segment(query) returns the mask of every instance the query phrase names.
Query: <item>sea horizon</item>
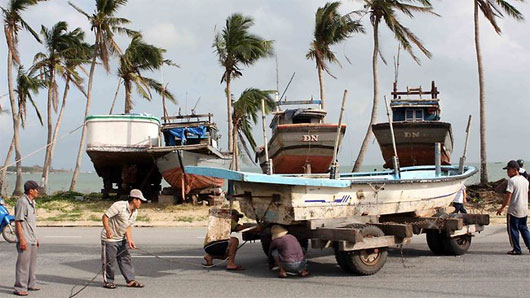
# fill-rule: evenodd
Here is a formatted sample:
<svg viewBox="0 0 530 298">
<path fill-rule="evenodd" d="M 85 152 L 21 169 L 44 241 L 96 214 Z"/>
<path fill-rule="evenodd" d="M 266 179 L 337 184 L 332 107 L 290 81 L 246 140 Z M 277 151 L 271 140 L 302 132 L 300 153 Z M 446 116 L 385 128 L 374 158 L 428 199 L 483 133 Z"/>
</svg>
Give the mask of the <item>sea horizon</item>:
<svg viewBox="0 0 530 298">
<path fill-rule="evenodd" d="M 95 171 L 86 171 L 79 174 L 77 185 L 77 192 L 84 193 L 100 192 L 103 187 L 103 180 L 97 175 Z M 57 192 L 68 191 L 72 175 L 72 172 L 55 172 L 50 173 L 49 180 L 48 193 L 52 194 Z M 505 170 L 501 169 L 505 166 L 505 162 L 490 162 L 488 166 L 489 181 L 497 181 L 503 178 L 507 178 Z M 5 193 L 10 195 L 13 191 L 16 178 L 16 173 L 12 172 L 8 172 L 6 182 Z M 41 182 L 41 173 L 23 173 L 23 180 L 34 180 L 39 183 Z M 361 171 L 378 171 L 383 170 L 382 166 L 378 165 L 366 165 L 361 167 Z M 474 176 L 470 177 L 466 182 L 467 185 L 477 184 L 480 180 L 480 175 L 478 171 Z M 340 172 L 344 173 L 351 171 L 352 167 L 351 165 L 340 166 Z M 243 171 L 259 172 L 259 168 L 254 167 L 244 167 Z M 470 165 L 478 168 L 480 164 L 476 163 L 468 163 Z M 167 187 L 169 186 L 163 179 L 162 183 L 162 187 Z"/>
</svg>

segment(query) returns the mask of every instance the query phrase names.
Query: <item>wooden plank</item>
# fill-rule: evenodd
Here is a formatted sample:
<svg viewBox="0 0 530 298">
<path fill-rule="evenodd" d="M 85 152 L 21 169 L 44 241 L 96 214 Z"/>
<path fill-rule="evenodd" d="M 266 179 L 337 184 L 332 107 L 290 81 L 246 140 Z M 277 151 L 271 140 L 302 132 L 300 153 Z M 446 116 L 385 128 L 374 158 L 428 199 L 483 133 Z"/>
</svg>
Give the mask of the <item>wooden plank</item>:
<svg viewBox="0 0 530 298">
<path fill-rule="evenodd" d="M 385 234 L 386 235 L 391 235 L 402 238 L 412 237 L 413 235 L 413 230 L 412 225 L 408 224 L 402 224 L 388 223 L 386 224 L 369 224 L 379 227 Z"/>
<path fill-rule="evenodd" d="M 378 222 L 377 216 L 354 216 L 352 217 L 342 218 L 320 219 L 316 219 L 307 221 L 307 225 L 309 229 L 314 230 L 318 228 L 322 228 L 326 227 L 329 228 L 340 227 L 344 227 L 351 224 L 370 224 Z"/>
<path fill-rule="evenodd" d="M 455 237 L 463 235 L 470 235 L 475 233 L 480 232 L 484 230 L 484 226 L 483 225 L 473 224 L 471 225 L 465 225 L 462 229 L 458 230 L 456 230 L 448 235 L 451 237 Z"/>
<path fill-rule="evenodd" d="M 487 214 L 461 214 L 462 217 L 465 224 L 474 224 L 485 225 L 489 225 L 490 221 L 489 215 Z"/>
<path fill-rule="evenodd" d="M 393 217 L 385 217 L 384 223 L 392 222 L 393 223 L 407 223 L 412 225 L 416 229 L 433 229 L 454 230 L 458 230 L 463 228 L 464 223 L 462 218 L 452 218 L 430 217 Z"/>
<path fill-rule="evenodd" d="M 362 235 L 359 230 L 354 229 L 350 228 L 318 228 L 318 229 L 311 231 L 311 239 L 329 240 L 334 241 L 339 241 L 341 240 L 350 242 L 355 243 L 363 240 Z"/>
<path fill-rule="evenodd" d="M 396 239 L 396 237 L 392 236 L 382 236 L 378 237 L 365 238 L 359 242 L 353 243 L 346 241 L 339 241 L 339 250 L 344 251 L 351 251 L 367 249 L 387 247 L 392 246 L 402 241 Z"/>
</svg>

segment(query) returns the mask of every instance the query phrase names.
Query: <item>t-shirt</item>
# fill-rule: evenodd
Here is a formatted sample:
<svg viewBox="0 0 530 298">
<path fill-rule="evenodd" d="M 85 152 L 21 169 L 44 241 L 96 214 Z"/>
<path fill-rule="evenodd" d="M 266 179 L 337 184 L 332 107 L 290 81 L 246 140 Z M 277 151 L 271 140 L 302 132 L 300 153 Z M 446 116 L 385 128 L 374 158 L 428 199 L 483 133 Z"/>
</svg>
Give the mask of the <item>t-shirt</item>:
<svg viewBox="0 0 530 298">
<path fill-rule="evenodd" d="M 305 256 L 300 244 L 297 239 L 297 238 L 290 234 L 287 234 L 283 236 L 275 239 L 271 242 L 269 250 L 269 255 L 273 250 L 277 250 L 279 254 L 280 262 L 287 263 L 300 262 L 304 260 Z"/>
<path fill-rule="evenodd" d="M 457 193 L 453 201 L 454 203 L 458 203 L 463 204 L 464 192 L 466 190 L 466 186 L 464 185 L 462 185 L 462 186 L 458 192 Z"/>
<path fill-rule="evenodd" d="M 36 229 L 36 212 L 35 201 L 28 198 L 25 194 L 24 196 L 18 199 L 15 208 L 15 220 L 20 222 L 21 224 L 24 238 L 27 244 L 37 244 Z M 17 237 L 18 239 L 18 232 Z"/>
<path fill-rule="evenodd" d="M 118 201 L 111 205 L 111 207 L 104 213 L 109 219 L 109 223 L 110 229 L 113 235 L 111 239 L 108 239 L 105 228 L 104 227 L 101 233 L 101 241 L 114 242 L 122 241 L 128 228 L 133 225 L 136 220 L 138 211 L 134 210 L 131 215 L 128 201 Z"/>
<path fill-rule="evenodd" d="M 527 179 L 520 175 L 516 175 L 508 180 L 506 191 L 512 193 L 512 195 L 508 211 L 508 214 L 519 218 L 528 216 L 528 197 L 529 183 Z"/>
</svg>

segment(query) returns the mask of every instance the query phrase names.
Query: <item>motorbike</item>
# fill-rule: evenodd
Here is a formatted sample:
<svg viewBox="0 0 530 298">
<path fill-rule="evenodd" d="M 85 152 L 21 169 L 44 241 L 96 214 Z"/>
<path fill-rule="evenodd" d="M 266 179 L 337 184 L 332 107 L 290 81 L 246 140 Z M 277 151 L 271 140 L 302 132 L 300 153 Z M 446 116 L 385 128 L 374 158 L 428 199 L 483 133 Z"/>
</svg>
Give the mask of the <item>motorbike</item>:
<svg viewBox="0 0 530 298">
<path fill-rule="evenodd" d="M 5 202 L 3 198 L 0 198 L 0 230 L 5 240 L 10 243 L 15 243 L 17 239 L 16 240 L 15 227 L 15 217 L 9 213 L 8 209 L 5 206 Z"/>
</svg>

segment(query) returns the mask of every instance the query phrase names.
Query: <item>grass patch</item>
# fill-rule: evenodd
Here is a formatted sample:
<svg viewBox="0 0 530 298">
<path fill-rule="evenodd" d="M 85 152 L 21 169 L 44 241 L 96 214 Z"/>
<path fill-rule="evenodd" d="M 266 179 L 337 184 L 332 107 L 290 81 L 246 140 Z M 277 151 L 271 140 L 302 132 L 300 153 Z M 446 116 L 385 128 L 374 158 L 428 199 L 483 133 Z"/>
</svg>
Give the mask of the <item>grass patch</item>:
<svg viewBox="0 0 530 298">
<path fill-rule="evenodd" d="M 194 217 L 190 216 L 179 216 L 175 217 L 175 220 L 181 222 L 188 222 L 190 223 L 194 221 L 195 219 Z"/>
<path fill-rule="evenodd" d="M 138 215 L 137 217 L 137 221 L 150 222 L 151 220 L 148 216 Z"/>
<path fill-rule="evenodd" d="M 81 215 L 81 213 L 66 213 L 46 218 L 46 221 L 58 221 L 56 222 L 63 221 L 76 221 L 80 219 Z"/>
<path fill-rule="evenodd" d="M 100 216 L 94 215 L 93 214 L 89 216 L 88 219 L 90 221 L 98 222 L 102 220 Z"/>
</svg>

